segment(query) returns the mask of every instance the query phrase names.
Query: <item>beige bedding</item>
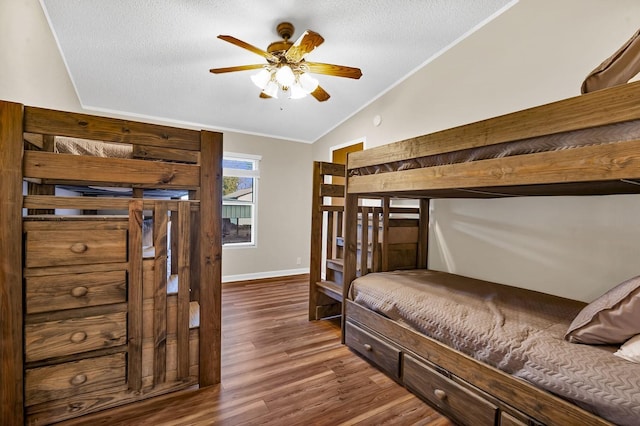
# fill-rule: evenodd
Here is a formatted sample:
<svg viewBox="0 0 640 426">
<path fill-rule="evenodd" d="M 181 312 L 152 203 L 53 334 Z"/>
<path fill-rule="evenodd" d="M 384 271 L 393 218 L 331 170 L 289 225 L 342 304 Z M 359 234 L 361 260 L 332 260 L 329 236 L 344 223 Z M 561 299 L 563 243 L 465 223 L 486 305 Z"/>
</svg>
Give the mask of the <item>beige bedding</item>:
<svg viewBox="0 0 640 426">
<path fill-rule="evenodd" d="M 54 142 L 54 152 L 77 155 L 85 155 L 98 157 L 119 158 L 132 158 L 133 149 L 131 144 L 110 143 L 83 139 L 56 136 Z"/>
<path fill-rule="evenodd" d="M 479 360 L 532 383 L 564 398 L 614 423 L 625 425 L 637 425 L 640 418 L 640 365 L 613 356 L 614 347 L 573 344 L 562 339 L 569 325 L 584 303 L 535 292 L 435 271 L 414 270 L 371 274 L 355 279 L 350 290 L 350 298 L 358 303 L 425 334 Z"/>
</svg>

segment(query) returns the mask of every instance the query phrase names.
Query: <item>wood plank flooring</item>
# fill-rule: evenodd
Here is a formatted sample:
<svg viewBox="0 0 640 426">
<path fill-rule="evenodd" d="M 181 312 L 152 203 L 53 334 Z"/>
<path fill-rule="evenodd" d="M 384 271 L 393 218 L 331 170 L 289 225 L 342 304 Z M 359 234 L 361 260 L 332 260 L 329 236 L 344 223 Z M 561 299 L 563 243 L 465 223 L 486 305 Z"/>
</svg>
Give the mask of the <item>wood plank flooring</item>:
<svg viewBox="0 0 640 426">
<path fill-rule="evenodd" d="M 106 411 L 63 423 L 67 426 L 83 424 L 97 425 L 288 425 L 415 425 L 448 426 L 452 423 L 341 344 L 339 321 L 307 321 L 308 286 L 307 275 L 286 278 L 223 284 L 222 384 L 207 388 L 182 392 Z"/>
</svg>

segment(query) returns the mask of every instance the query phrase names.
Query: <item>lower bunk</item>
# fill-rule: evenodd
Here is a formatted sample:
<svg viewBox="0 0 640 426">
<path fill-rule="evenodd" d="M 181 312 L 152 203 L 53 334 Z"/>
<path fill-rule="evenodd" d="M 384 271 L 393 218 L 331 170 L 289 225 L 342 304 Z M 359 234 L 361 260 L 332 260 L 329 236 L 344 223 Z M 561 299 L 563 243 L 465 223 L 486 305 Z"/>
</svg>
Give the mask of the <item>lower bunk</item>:
<svg viewBox="0 0 640 426">
<path fill-rule="evenodd" d="M 636 425 L 640 410 L 640 365 L 622 357 L 626 345 L 573 343 L 598 340 L 594 335 L 605 333 L 604 339 L 626 340 L 638 333 L 637 313 L 631 312 L 637 303 L 640 279 L 628 280 L 590 304 L 446 273 L 426 270 L 412 270 L 369 274 L 353 281 L 349 290 L 345 319 L 345 342 L 352 348 L 458 423 L 471 425 L 604 424 Z M 608 318 L 598 315 L 604 312 L 613 314 Z"/>
</svg>

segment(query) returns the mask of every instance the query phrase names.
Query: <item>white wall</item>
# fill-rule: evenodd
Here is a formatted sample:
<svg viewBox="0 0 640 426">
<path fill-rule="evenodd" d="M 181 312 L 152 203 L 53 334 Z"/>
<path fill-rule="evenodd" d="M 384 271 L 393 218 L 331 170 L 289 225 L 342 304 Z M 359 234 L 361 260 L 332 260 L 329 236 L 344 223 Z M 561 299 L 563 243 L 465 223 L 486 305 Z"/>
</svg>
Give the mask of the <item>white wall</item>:
<svg viewBox="0 0 640 426">
<path fill-rule="evenodd" d="M 311 146 L 306 144 L 235 133 L 224 134 L 224 151 L 261 155 L 260 177 L 258 185 L 257 227 L 256 248 L 223 248 L 223 275 L 227 281 L 243 279 L 250 279 L 307 272 L 309 267 L 310 246 L 309 241 L 310 231 L 312 172 Z M 300 264 L 296 263 L 300 257 Z"/>
<path fill-rule="evenodd" d="M 259 185 L 258 228 L 258 247 L 252 248 L 223 250 L 223 279 L 257 278 L 304 272 L 308 271 L 309 261 L 311 158 L 311 145 L 228 132 L 224 134 L 224 151 L 262 155 L 261 176 Z M 0 0 L 0 99 L 36 106 L 69 111 L 92 113 L 91 111 L 83 111 L 56 44 L 38 0 Z M 298 265 L 297 258 L 302 259 Z"/>
<path fill-rule="evenodd" d="M 470 36 L 463 40 L 314 144 L 313 159 L 328 160 L 328 147 L 365 136 L 368 148 L 530 107 L 577 95 L 584 76 L 621 46 L 640 27 L 640 0 L 520 0 L 517 4 Z M 588 301 L 625 279 L 640 274 L 640 249 L 640 196 L 608 196 L 604 197 L 555 197 L 494 200 L 438 200 L 433 203 L 429 266 L 434 269 L 443 270 Z M 378 128 L 372 125 L 374 115 L 381 115 L 382 123 Z"/>
</svg>

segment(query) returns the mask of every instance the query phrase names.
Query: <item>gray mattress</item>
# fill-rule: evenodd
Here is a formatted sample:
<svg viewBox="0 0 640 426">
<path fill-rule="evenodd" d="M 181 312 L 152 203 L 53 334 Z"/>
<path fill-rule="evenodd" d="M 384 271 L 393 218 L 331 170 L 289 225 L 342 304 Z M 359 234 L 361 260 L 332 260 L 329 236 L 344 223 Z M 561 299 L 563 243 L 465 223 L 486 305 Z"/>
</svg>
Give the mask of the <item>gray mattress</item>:
<svg viewBox="0 0 640 426">
<path fill-rule="evenodd" d="M 614 356 L 615 347 L 575 344 L 565 341 L 563 337 L 572 320 L 583 307 L 584 303 L 526 290 L 436 271 L 414 270 L 369 274 L 354 280 L 350 290 L 350 297 L 353 301 L 479 360 L 538 386 L 614 423 L 624 425 L 638 425 L 640 420 L 640 365 Z"/>
</svg>

